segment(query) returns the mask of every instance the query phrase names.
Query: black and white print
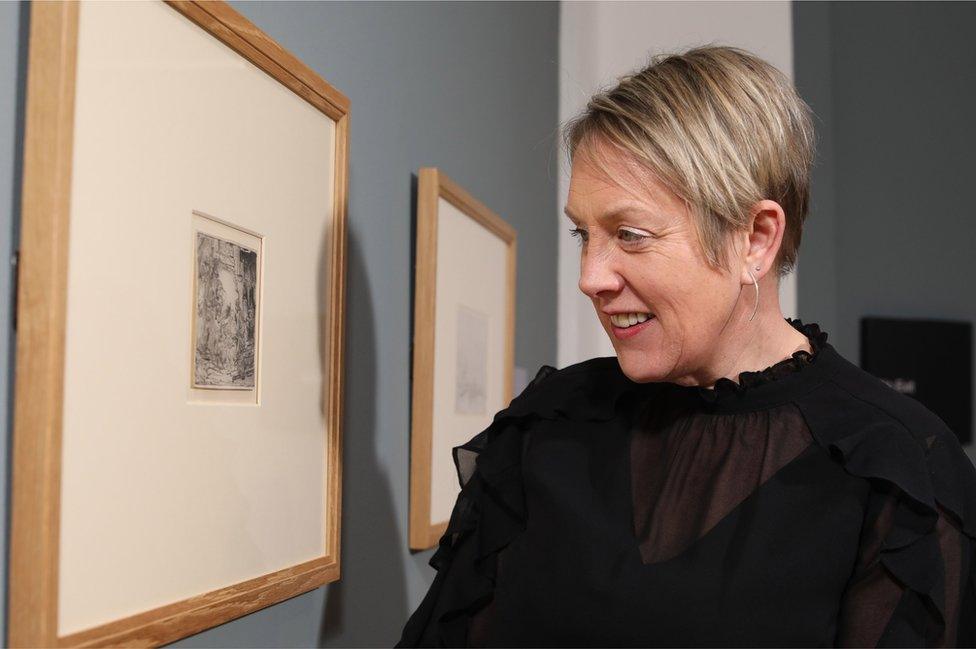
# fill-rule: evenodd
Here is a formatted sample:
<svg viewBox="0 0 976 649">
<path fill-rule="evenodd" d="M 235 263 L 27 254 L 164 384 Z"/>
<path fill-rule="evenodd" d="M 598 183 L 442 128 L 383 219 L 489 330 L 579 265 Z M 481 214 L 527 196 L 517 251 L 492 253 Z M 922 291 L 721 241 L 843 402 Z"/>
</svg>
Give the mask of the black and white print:
<svg viewBox="0 0 976 649">
<path fill-rule="evenodd" d="M 258 252 L 202 232 L 196 232 L 196 274 L 194 362 L 194 388 L 251 389 L 255 387 Z"/>
</svg>

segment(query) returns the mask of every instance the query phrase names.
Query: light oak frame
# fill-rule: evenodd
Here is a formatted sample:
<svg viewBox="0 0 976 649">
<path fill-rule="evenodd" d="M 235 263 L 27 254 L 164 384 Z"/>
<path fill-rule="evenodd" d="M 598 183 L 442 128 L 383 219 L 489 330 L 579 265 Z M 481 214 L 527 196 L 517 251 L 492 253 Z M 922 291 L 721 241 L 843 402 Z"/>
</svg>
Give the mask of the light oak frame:
<svg viewBox="0 0 976 649">
<path fill-rule="evenodd" d="M 507 404 L 512 399 L 514 364 L 516 272 L 516 232 L 509 224 L 438 169 L 429 167 L 420 169 L 418 179 L 415 271 L 412 397 L 409 545 L 414 551 L 434 547 L 446 530 L 449 521 L 434 523 L 430 521 L 431 473 L 433 413 L 438 227 L 438 201 L 442 197 L 507 244 L 505 334 L 503 401 Z"/>
<path fill-rule="evenodd" d="M 335 184 L 328 315 L 324 324 L 327 354 L 327 475 L 324 480 L 327 528 L 325 553 L 316 559 L 66 636 L 58 636 L 58 599 L 61 445 L 67 286 L 68 241 L 79 6 L 76 2 L 32 2 L 24 161 L 21 247 L 19 261 L 13 455 L 12 522 L 10 555 L 8 645 L 13 647 L 126 646 L 161 646 L 337 580 L 340 574 L 341 462 L 348 152 L 350 101 L 223 1 L 166 1 L 170 6 L 336 122 Z"/>
</svg>

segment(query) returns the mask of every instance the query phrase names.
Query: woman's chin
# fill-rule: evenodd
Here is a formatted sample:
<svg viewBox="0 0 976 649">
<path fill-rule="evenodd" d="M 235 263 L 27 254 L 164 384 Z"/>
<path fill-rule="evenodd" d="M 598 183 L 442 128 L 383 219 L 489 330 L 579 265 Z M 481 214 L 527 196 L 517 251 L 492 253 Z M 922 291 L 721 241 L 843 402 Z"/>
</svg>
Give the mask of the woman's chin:
<svg viewBox="0 0 976 649">
<path fill-rule="evenodd" d="M 649 361 L 647 353 L 643 354 L 630 350 L 618 350 L 617 354 L 618 362 L 623 373 L 632 381 L 638 383 L 645 383 L 662 381 L 666 379 L 666 372 L 661 368 L 656 367 L 656 363 Z"/>
</svg>

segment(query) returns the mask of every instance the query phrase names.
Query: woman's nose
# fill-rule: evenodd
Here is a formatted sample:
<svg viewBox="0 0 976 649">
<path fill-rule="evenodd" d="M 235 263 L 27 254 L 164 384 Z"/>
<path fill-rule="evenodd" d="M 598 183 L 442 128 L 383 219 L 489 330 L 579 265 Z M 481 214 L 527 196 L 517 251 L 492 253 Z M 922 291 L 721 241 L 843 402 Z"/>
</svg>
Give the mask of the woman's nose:
<svg viewBox="0 0 976 649">
<path fill-rule="evenodd" d="M 590 298 L 596 298 L 602 293 L 608 292 L 613 293 L 620 291 L 623 286 L 623 279 L 614 267 L 605 251 L 592 251 L 582 254 L 579 284 L 580 290 Z"/>
</svg>

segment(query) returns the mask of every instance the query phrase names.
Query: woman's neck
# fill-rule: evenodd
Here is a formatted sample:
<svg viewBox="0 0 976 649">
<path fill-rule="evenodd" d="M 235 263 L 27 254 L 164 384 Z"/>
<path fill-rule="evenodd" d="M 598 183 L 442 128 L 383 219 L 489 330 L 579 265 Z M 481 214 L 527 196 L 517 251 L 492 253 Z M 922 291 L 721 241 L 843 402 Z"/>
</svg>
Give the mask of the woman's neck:
<svg viewBox="0 0 976 649">
<path fill-rule="evenodd" d="M 758 314 L 753 321 L 744 323 L 740 334 L 732 339 L 727 340 L 710 371 L 703 373 L 701 386 L 711 389 L 720 378 L 726 378 L 737 383 L 741 373 L 748 371 L 760 371 L 790 357 L 797 351 L 813 352 L 809 339 L 802 333 L 788 323 L 777 308 L 775 313 Z"/>
</svg>

